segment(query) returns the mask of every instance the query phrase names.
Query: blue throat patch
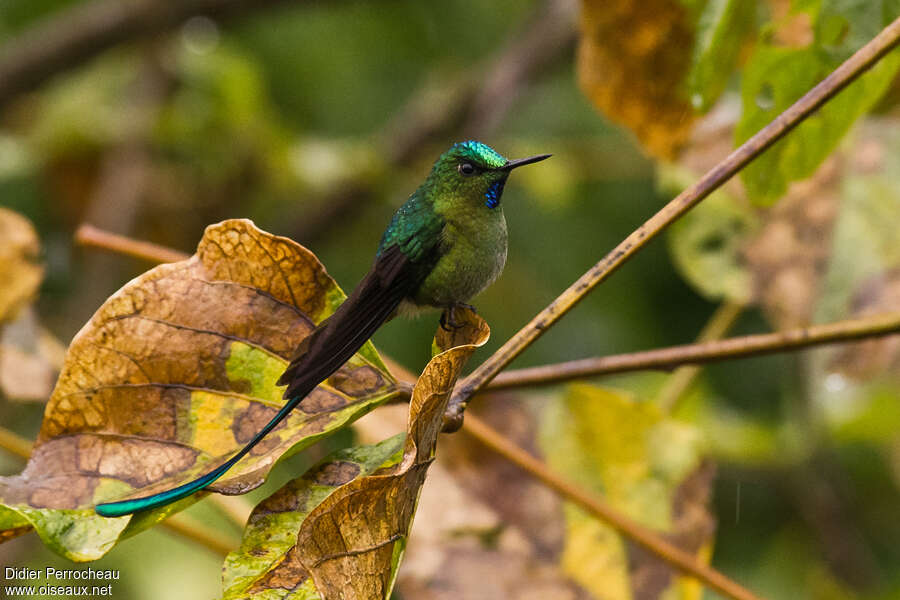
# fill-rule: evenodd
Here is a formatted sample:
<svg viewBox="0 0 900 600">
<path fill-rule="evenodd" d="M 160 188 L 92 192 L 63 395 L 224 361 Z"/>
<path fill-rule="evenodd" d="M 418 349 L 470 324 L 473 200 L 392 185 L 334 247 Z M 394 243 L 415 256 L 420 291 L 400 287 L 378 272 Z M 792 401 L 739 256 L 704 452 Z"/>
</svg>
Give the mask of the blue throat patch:
<svg viewBox="0 0 900 600">
<path fill-rule="evenodd" d="M 505 178 L 492 183 L 485 194 L 486 201 L 485 204 L 488 208 L 495 208 L 500 205 L 500 200 L 505 184 Z"/>
</svg>

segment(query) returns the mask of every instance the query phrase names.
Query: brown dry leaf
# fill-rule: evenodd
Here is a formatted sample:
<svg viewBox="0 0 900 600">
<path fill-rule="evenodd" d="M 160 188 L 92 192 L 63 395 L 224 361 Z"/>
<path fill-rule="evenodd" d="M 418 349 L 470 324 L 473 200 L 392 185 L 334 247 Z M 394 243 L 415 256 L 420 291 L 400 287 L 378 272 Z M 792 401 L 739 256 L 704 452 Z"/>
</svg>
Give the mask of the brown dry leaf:
<svg viewBox="0 0 900 600">
<path fill-rule="evenodd" d="M 263 232 L 246 220 L 232 220 L 208 227 L 193 258 L 160 266 L 133 280 L 108 299 L 74 339 L 50 402 L 30 461 L 21 475 L 0 479 L 0 530 L 32 523 L 50 547 L 76 560 L 94 559 L 109 549 L 132 517 L 105 520 L 93 514 L 91 506 L 140 491 L 141 495 L 158 492 L 195 478 L 239 449 L 275 414 L 283 402 L 277 380 L 299 342 L 343 301 L 344 295 L 313 254 L 291 240 Z M 352 421 L 397 393 L 397 387 L 369 342 L 339 372 L 324 382 L 267 439 L 210 489 L 232 494 L 245 492 L 261 484 L 272 465 L 287 451 L 300 449 Z M 194 500 L 197 497 L 135 517 L 126 534 L 151 525 Z M 83 535 L 70 534 L 82 525 Z"/>
<path fill-rule="evenodd" d="M 580 86 L 598 109 L 615 121 L 631 129 L 651 154 L 664 158 L 672 157 L 688 137 L 695 118 L 688 96 L 685 80 L 690 70 L 694 35 L 693 19 L 681 0 L 585 0 L 582 4 L 581 31 L 577 65 Z"/>
<path fill-rule="evenodd" d="M 298 480 L 293 480 L 258 506 L 251 515 L 241 548 L 227 557 L 224 573 L 225 598 L 298 598 L 385 599 L 390 595 L 426 472 L 432 461 L 448 398 L 467 359 L 476 348 L 486 342 L 490 331 L 484 321 L 468 310 L 464 326 L 450 333 L 439 330 L 434 343 L 440 352 L 430 361 L 416 383 L 410 403 L 407 433 L 373 445 L 343 450 Z"/>
<path fill-rule="evenodd" d="M 38 236 L 30 222 L 19 214 L 9 209 L 0 207 L 0 323 L 15 317 L 19 309 L 33 297 L 43 277 L 43 269 L 37 262 L 40 246 Z"/>
</svg>

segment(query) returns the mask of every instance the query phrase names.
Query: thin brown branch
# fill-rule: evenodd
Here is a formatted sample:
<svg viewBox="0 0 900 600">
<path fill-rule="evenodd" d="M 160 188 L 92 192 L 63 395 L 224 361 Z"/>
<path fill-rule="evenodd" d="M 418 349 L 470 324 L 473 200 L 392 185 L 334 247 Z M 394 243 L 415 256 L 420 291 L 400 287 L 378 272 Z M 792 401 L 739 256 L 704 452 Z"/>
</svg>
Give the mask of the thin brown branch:
<svg viewBox="0 0 900 600">
<path fill-rule="evenodd" d="M 771 333 L 744 336 L 723 340 L 676 346 L 645 351 L 578 360 L 504 372 L 497 377 L 488 385 L 487 389 L 504 389 L 549 384 L 580 378 L 616 373 L 655 369 L 669 369 L 688 364 L 701 364 L 758 355 L 785 352 L 818 345 L 830 344 L 900 333 L 900 313 L 888 313 Z"/>
<path fill-rule="evenodd" d="M 0 49 L 0 108 L 18 95 L 40 85 L 54 75 L 80 64 L 122 42 L 147 38 L 172 28 L 193 16 L 202 15 L 221 18 L 231 17 L 284 3 L 284 0 L 184 0 L 177 2 L 161 2 L 157 0 L 95 0 L 90 2 L 76 4 L 70 8 L 56 12 L 42 22 L 7 42 Z"/>
<path fill-rule="evenodd" d="M 541 461 L 535 458 L 508 438 L 474 415 L 468 415 L 463 431 L 481 442 L 488 448 L 523 469 L 529 474 L 555 491 L 565 499 L 577 504 L 593 515 L 682 572 L 694 576 L 707 585 L 732 598 L 749 599 L 758 597 L 712 568 L 697 561 L 694 557 L 669 543 L 654 532 L 631 520 L 588 492 L 554 473 Z M 414 374 L 394 361 L 385 359 L 392 373 L 403 382 L 414 382 L 416 378 Z M 716 335 L 723 325 L 724 315 L 717 321 L 715 326 L 704 328 L 707 335 Z"/>
<path fill-rule="evenodd" d="M 31 441 L 5 428 L 0 427 L 0 448 L 14 455 L 27 460 L 31 453 L 33 445 Z"/>
<path fill-rule="evenodd" d="M 615 249 L 591 268 L 458 385 L 445 416 L 445 431 L 455 431 L 461 426 L 466 405 L 471 397 L 481 390 L 518 356 L 597 286 L 668 226 L 709 195 L 873 65 L 900 42 L 900 17 L 848 59 L 820 83 L 688 188 L 671 201 L 619 244 Z"/>
<path fill-rule="evenodd" d="M 665 382 L 657 397 L 657 403 L 665 413 L 669 413 L 675 410 L 679 401 L 699 374 L 701 369 L 696 365 L 684 365 L 675 370 Z M 744 310 L 744 304 L 732 302 L 724 302 L 718 307 L 700 333 L 696 341 L 702 343 L 721 339 L 731 328 Z"/>
<path fill-rule="evenodd" d="M 683 573 L 693 576 L 709 587 L 728 597 L 738 600 L 761 600 L 758 596 L 709 566 L 700 562 L 693 556 L 668 542 L 651 530 L 623 515 L 598 498 L 550 470 L 544 463 L 519 447 L 472 414 L 466 418 L 464 430 L 489 448 L 513 463 L 561 495 L 612 527 Z"/>
<path fill-rule="evenodd" d="M 217 530 L 181 513 L 168 518 L 160 523 L 162 527 L 179 536 L 199 544 L 217 554 L 224 556 L 233 550 L 237 548 L 238 544 L 235 540 Z"/>
<path fill-rule="evenodd" d="M 107 231 L 86 223 L 79 226 L 74 235 L 76 243 L 89 247 L 97 248 L 134 257 L 154 263 L 160 263 L 175 262 L 187 259 L 190 255 L 170 248 L 149 242 L 141 241 Z"/>
</svg>

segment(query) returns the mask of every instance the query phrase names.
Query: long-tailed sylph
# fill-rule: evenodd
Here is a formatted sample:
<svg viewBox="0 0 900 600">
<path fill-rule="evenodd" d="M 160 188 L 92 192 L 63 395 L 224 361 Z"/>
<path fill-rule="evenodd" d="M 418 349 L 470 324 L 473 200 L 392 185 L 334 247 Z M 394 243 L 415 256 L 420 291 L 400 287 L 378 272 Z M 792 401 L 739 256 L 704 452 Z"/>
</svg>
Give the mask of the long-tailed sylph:
<svg viewBox="0 0 900 600">
<path fill-rule="evenodd" d="M 273 429 L 321 383 L 349 360 L 383 323 L 398 313 L 421 307 L 436 307 L 444 310 L 440 323 L 445 327 L 456 326 L 454 311 L 493 282 L 504 268 L 507 252 L 507 230 L 501 202 L 504 186 L 512 169 L 549 158 L 547 154 L 509 161 L 487 145 L 475 140 L 454 144 L 437 159 L 428 177 L 396 212 L 382 237 L 372 268 L 337 310 L 304 339 L 278 383 L 286 386 L 284 407 L 241 450 L 216 469 L 188 483 L 154 495 L 98 505 L 95 510 L 100 515 L 114 517 L 162 506 L 183 498 L 213 483 L 244 456 Z"/>
</svg>

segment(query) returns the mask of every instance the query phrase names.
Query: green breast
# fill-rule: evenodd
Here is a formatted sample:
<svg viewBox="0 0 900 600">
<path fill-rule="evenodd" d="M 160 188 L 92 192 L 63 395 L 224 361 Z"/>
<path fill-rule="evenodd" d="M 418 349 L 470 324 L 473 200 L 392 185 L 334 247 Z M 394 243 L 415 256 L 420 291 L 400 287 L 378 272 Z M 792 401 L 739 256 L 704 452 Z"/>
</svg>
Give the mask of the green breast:
<svg viewBox="0 0 900 600">
<path fill-rule="evenodd" d="M 475 205 L 471 208 L 474 214 L 457 211 L 446 221 L 442 234 L 441 245 L 442 255 L 430 273 L 422 283 L 414 297 L 415 304 L 445 307 L 457 303 L 464 303 L 491 284 L 502 272 L 507 257 L 507 228 L 502 208 L 486 210 L 484 206 Z"/>
</svg>

